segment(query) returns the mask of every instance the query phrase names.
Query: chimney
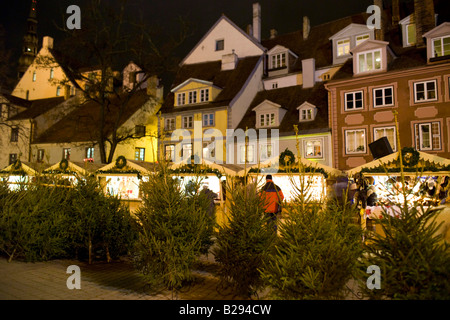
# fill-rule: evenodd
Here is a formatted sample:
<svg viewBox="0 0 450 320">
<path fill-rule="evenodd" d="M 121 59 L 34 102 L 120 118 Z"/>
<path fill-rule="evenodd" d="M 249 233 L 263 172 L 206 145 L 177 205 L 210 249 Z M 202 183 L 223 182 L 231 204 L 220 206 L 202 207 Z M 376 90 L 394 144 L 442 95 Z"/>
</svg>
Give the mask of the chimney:
<svg viewBox="0 0 450 320">
<path fill-rule="evenodd" d="M 238 57 L 235 53 L 234 49 L 233 49 L 231 54 L 227 54 L 222 56 L 222 63 L 221 70 L 234 70 L 236 67 L 238 61 Z"/>
<path fill-rule="evenodd" d="M 53 49 L 53 38 L 48 36 L 44 36 L 43 39 L 43 45 L 42 43 L 43 48 L 52 49 Z"/>
<path fill-rule="evenodd" d="M 276 29 L 271 29 L 270 32 L 270 39 L 272 39 L 276 37 L 277 35 L 278 34 Z"/>
<path fill-rule="evenodd" d="M 250 23 L 248 26 L 247 24 L 247 29 L 246 31 L 249 36 L 253 37 L 253 33 L 252 26 Z"/>
<path fill-rule="evenodd" d="M 306 16 L 304 16 L 303 19 L 303 39 L 306 40 L 308 39 L 310 31 L 310 21 L 308 17 Z"/>
<path fill-rule="evenodd" d="M 380 25 L 380 29 L 375 29 L 375 39 L 377 40 L 384 41 L 384 37 L 386 25 L 386 18 L 384 9 L 383 4 L 383 0 L 374 0 L 374 5 L 379 7 L 380 8 L 381 18 Z"/>
<path fill-rule="evenodd" d="M 303 87 L 305 89 L 314 87 L 315 83 L 315 59 L 313 58 L 309 58 L 311 59 L 306 59 L 302 60 L 302 67 Z"/>
<path fill-rule="evenodd" d="M 392 0 L 392 25 L 393 27 L 397 27 L 399 23 L 400 19 L 399 1 L 400 0 Z"/>
<path fill-rule="evenodd" d="M 254 3 L 253 6 L 253 36 L 259 43 L 261 40 L 261 8 L 259 3 Z"/>
<path fill-rule="evenodd" d="M 429 31 L 435 27 L 435 15 L 434 4 L 433 0 L 414 0 L 414 15 L 416 26 L 416 46 L 422 47 L 426 46 L 425 42 L 422 35 Z"/>
</svg>

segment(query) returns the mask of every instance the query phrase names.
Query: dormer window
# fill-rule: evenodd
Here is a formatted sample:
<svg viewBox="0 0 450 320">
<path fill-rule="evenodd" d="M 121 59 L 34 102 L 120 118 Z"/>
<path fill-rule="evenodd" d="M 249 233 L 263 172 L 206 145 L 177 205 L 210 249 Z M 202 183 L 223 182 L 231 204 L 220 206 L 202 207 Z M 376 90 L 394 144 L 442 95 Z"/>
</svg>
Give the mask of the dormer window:
<svg viewBox="0 0 450 320">
<path fill-rule="evenodd" d="M 177 96 L 177 105 L 184 105 L 186 100 L 186 95 L 183 91 L 183 93 L 178 93 Z"/>
<path fill-rule="evenodd" d="M 171 90 L 174 94 L 174 107 L 181 106 L 192 104 L 207 103 L 213 101 L 215 99 L 222 89 L 214 85 L 212 82 L 199 79 L 190 78 L 188 79 Z"/>
<path fill-rule="evenodd" d="M 317 112 L 317 107 L 307 102 L 305 102 L 297 108 L 299 111 L 299 122 L 305 122 L 312 121 L 315 119 Z"/>
<path fill-rule="evenodd" d="M 416 25 L 414 24 L 408 24 L 406 27 L 406 45 L 409 46 L 415 45 L 416 41 Z"/>
<path fill-rule="evenodd" d="M 286 53 L 280 53 L 271 56 L 271 69 L 281 68 L 286 66 Z"/>
<path fill-rule="evenodd" d="M 337 56 L 341 56 L 348 55 L 350 52 L 350 39 L 345 39 L 341 40 L 338 40 L 337 43 Z"/>
<path fill-rule="evenodd" d="M 369 40 L 370 36 L 369 34 L 366 34 L 357 36 L 356 37 L 355 43 L 356 45 L 357 46 L 367 40 Z"/>
<path fill-rule="evenodd" d="M 450 55 L 450 35 L 446 36 L 432 39 L 432 46 L 433 44 L 432 52 L 433 58 L 437 57 L 441 57 L 445 56 Z"/>
<path fill-rule="evenodd" d="M 260 114 L 259 126 L 262 127 L 269 127 L 274 125 L 275 123 L 275 113 L 263 113 L 265 114 Z"/>
<path fill-rule="evenodd" d="M 197 103 L 197 91 L 190 91 L 189 94 L 189 104 Z"/>
<path fill-rule="evenodd" d="M 358 73 L 379 70 L 382 68 L 381 53 L 381 49 L 377 50 L 359 53 L 357 56 L 358 62 Z"/>
</svg>

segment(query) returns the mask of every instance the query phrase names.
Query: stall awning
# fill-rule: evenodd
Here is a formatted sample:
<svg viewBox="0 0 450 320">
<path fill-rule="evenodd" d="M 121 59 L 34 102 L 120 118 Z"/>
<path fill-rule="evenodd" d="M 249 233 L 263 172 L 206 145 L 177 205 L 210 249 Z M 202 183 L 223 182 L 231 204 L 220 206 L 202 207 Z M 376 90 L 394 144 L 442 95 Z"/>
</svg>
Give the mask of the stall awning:
<svg viewBox="0 0 450 320">
<path fill-rule="evenodd" d="M 408 166 L 408 163 L 403 160 L 404 168 L 418 168 L 419 172 L 422 168 L 427 173 L 429 172 L 435 174 L 440 172 L 449 173 L 450 165 L 450 160 L 445 158 L 419 151 L 413 150 L 404 150 L 401 152 L 399 151 L 357 167 L 345 172 L 350 176 L 354 176 L 362 171 L 370 173 L 386 174 L 385 167 L 389 173 L 393 173 L 397 167 L 399 172 L 399 157 L 402 153 L 405 160 L 405 155 L 414 158 L 412 165 Z"/>
<path fill-rule="evenodd" d="M 154 173 L 158 167 L 157 163 L 140 161 L 125 159 L 123 156 L 119 156 L 115 161 L 100 168 L 95 172 L 98 174 L 138 174 L 142 176 L 148 176 Z"/>
<path fill-rule="evenodd" d="M 94 172 L 104 165 L 90 162 L 73 162 L 68 160 L 64 161 L 63 160 L 55 164 L 44 170 L 44 173 L 67 174 L 77 174 L 83 176 L 87 176 L 96 173 Z"/>
<path fill-rule="evenodd" d="M 48 164 L 40 163 L 20 162 L 22 161 L 18 160 L 17 161 L 0 171 L 0 174 L 5 175 L 22 175 L 35 176 L 39 174 L 47 168 L 48 168 Z"/>
<path fill-rule="evenodd" d="M 252 171 L 256 170 L 262 173 L 267 173 L 276 174 L 277 172 L 281 172 L 286 173 L 287 169 L 270 160 L 265 162 L 264 162 L 250 166 L 240 171 L 238 175 L 243 175 Z M 336 177 L 342 175 L 342 171 L 339 170 L 320 163 L 303 158 L 300 158 L 301 163 L 304 168 L 309 168 L 309 173 L 314 171 L 318 173 L 322 172 L 326 173 L 330 177 Z M 289 167 L 293 173 L 298 167 L 298 162 Z"/>
<path fill-rule="evenodd" d="M 176 170 L 184 167 L 191 166 L 198 166 L 199 169 L 211 169 L 219 172 L 223 175 L 230 176 L 236 176 L 242 170 L 242 166 L 227 164 L 217 164 L 213 162 L 203 159 L 201 163 L 197 164 L 191 164 L 191 159 L 187 158 L 182 161 L 178 163 L 174 163 L 168 168 L 171 170 Z"/>
</svg>

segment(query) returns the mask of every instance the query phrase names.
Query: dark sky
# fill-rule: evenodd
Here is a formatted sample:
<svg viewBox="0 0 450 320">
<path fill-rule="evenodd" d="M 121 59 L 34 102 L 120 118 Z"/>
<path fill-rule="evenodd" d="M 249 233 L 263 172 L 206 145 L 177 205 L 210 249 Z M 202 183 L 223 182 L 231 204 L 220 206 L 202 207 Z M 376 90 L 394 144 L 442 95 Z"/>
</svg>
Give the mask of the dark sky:
<svg viewBox="0 0 450 320">
<path fill-rule="evenodd" d="M 176 16 L 182 16 L 194 23 L 196 32 L 188 41 L 186 47 L 190 50 L 223 13 L 244 30 L 247 25 L 252 23 L 252 5 L 256 0 L 226 0 L 220 1 L 212 0 L 142 0 L 143 5 L 135 9 L 146 16 L 149 20 L 167 28 L 174 28 Z M 274 28 L 278 30 L 279 34 L 301 29 L 303 15 L 309 16 L 312 26 L 341 17 L 365 11 L 373 1 L 367 0 L 259 0 L 262 10 L 262 38 L 268 38 L 270 29 Z M 0 22 L 6 30 L 8 48 L 19 50 L 25 29 L 26 18 L 29 11 L 31 0 L 0 0 Z M 58 34 L 54 24 L 62 24 L 66 8 L 72 4 L 79 5 L 81 10 L 81 23 L 83 23 L 83 3 L 87 0 L 38 0 L 38 35 L 41 42 L 43 35 L 53 36 L 57 40 Z M 111 2 L 115 0 L 107 0 Z"/>
</svg>

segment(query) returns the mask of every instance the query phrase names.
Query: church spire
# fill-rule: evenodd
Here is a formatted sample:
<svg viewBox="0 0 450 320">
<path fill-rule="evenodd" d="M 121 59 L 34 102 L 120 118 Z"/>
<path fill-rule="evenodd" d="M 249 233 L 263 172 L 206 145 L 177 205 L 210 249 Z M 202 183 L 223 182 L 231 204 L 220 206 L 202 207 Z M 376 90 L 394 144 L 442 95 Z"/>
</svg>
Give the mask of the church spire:
<svg viewBox="0 0 450 320">
<path fill-rule="evenodd" d="M 18 69 L 18 78 L 20 79 L 23 75 L 29 66 L 33 61 L 37 54 L 38 48 L 37 25 L 37 0 L 31 0 L 31 3 L 29 15 L 27 19 L 27 27 L 26 32 L 23 38 L 22 50 L 22 54 L 19 60 Z"/>
</svg>

